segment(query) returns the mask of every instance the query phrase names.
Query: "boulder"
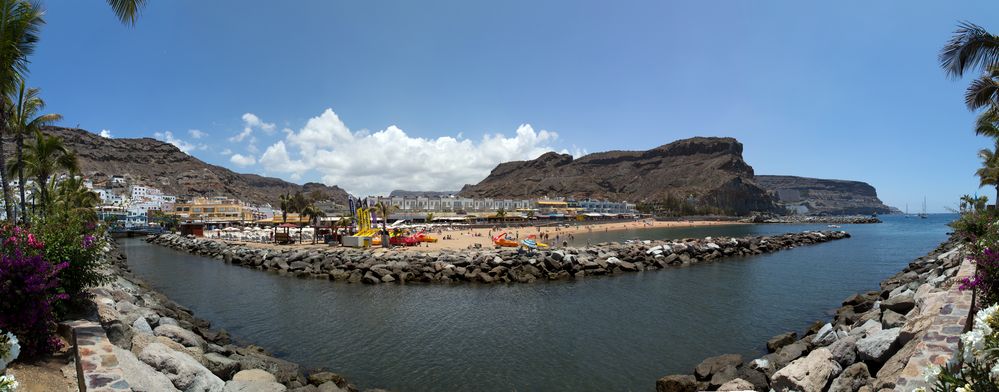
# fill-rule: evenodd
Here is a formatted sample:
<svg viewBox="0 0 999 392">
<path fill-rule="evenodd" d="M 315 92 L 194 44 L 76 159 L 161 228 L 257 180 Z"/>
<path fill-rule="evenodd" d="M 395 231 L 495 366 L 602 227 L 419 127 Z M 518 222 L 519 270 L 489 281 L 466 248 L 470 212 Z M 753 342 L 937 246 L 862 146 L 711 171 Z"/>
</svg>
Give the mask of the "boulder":
<svg viewBox="0 0 999 392">
<path fill-rule="evenodd" d="M 694 376 L 688 375 L 670 375 L 658 379 L 656 383 L 656 392 L 696 392 L 698 389 L 698 383 Z"/>
<path fill-rule="evenodd" d="M 311 374 L 307 377 L 308 383 L 319 386 L 326 383 L 331 381 L 335 383 L 339 386 L 343 386 L 347 385 L 346 379 L 338 374 L 327 371 L 320 371 Z"/>
<path fill-rule="evenodd" d="M 838 340 L 829 346 L 828 347 L 834 361 L 835 361 L 843 367 L 847 367 L 856 362 L 857 353 L 856 344 L 858 339 L 852 336 L 848 336 Z"/>
<path fill-rule="evenodd" d="M 760 370 L 750 368 L 745 366 L 739 368 L 738 374 L 738 378 L 747 382 L 754 386 L 753 390 L 764 392 L 769 390 L 769 383 L 767 374 Z"/>
<path fill-rule="evenodd" d="M 754 391 L 755 389 L 753 384 L 747 381 L 740 378 L 736 378 L 720 386 L 717 390 L 720 391 Z"/>
<path fill-rule="evenodd" d="M 883 328 L 886 329 L 894 328 L 903 326 L 905 322 L 905 316 L 888 309 L 883 312 L 881 320 Z"/>
<path fill-rule="evenodd" d="M 908 342 L 877 370 L 876 377 L 874 384 L 875 390 L 886 389 L 891 389 L 895 388 L 895 383 L 915 352 L 915 349 L 919 342 L 917 338 Z"/>
<path fill-rule="evenodd" d="M 199 392 L 203 391 L 220 392 L 224 386 L 224 382 L 193 358 L 185 354 L 175 351 L 160 343 L 149 343 L 138 356 L 138 359 L 165 375 L 177 389 L 187 392 Z"/>
<path fill-rule="evenodd" d="M 322 384 L 317 387 L 319 392 L 347 392 L 347 390 L 343 389 L 334 382 L 330 381 Z"/>
<path fill-rule="evenodd" d="M 237 372 L 240 370 L 240 366 L 239 362 L 219 354 L 213 352 L 204 355 L 205 365 L 212 373 L 224 380 L 229 379 Z"/>
<path fill-rule="evenodd" d="M 826 323 L 823 327 L 818 330 L 815 335 L 811 341 L 815 346 L 826 346 L 834 342 L 838 337 L 837 332 L 834 328 L 832 324 Z"/>
<path fill-rule="evenodd" d="M 873 380 L 870 375 L 866 364 L 861 362 L 850 365 L 830 384 L 829 392 L 856 392 L 862 387 L 871 384 Z"/>
<path fill-rule="evenodd" d="M 152 328 L 148 322 L 144 317 L 139 317 L 132 323 L 132 327 L 137 333 L 150 334 L 150 335 L 154 333 Z"/>
<path fill-rule="evenodd" d="M 886 300 L 881 302 L 881 309 L 888 309 L 901 314 L 904 314 L 910 311 L 915 305 L 914 295 L 910 291 L 905 293 L 901 293 L 891 297 Z"/>
<path fill-rule="evenodd" d="M 743 362 L 742 356 L 737 354 L 727 354 L 708 358 L 695 367 L 695 375 L 698 380 L 710 380 L 712 375 L 730 366 L 734 368 L 740 366 Z"/>
<path fill-rule="evenodd" d="M 163 336 L 175 341 L 187 347 L 197 347 L 202 349 L 206 349 L 206 342 L 199 336 L 193 332 L 174 325 L 161 325 L 152 330 L 156 336 Z"/>
<path fill-rule="evenodd" d="M 771 385 L 772 389 L 778 392 L 787 391 L 814 392 L 823 392 L 830 380 L 839 375 L 842 369 L 838 363 L 833 360 L 831 352 L 826 348 L 820 348 L 813 351 L 806 357 L 797 359 L 785 367 L 779 370 L 773 375 Z"/>
<path fill-rule="evenodd" d="M 869 335 L 882 330 L 882 323 L 878 320 L 869 320 L 858 326 L 854 327 L 849 333 L 849 335 L 858 339 L 864 338 Z"/>
<path fill-rule="evenodd" d="M 274 375 L 280 383 L 288 383 L 294 380 L 299 380 L 304 384 L 306 380 L 301 376 L 299 365 L 288 361 L 268 356 L 258 351 L 250 349 L 237 349 L 238 353 L 230 357 L 240 362 L 241 369 L 261 369 Z"/>
<path fill-rule="evenodd" d="M 793 343 L 797 340 L 798 336 L 796 332 L 788 332 L 772 337 L 766 344 L 768 352 L 772 353 L 789 344 Z"/>
<path fill-rule="evenodd" d="M 738 371 L 737 367 L 733 365 L 729 365 L 713 373 L 709 381 L 709 388 L 714 389 L 718 388 L 722 385 L 734 379 L 738 378 Z"/>
<path fill-rule="evenodd" d="M 232 381 L 255 381 L 276 382 L 276 377 L 272 374 L 264 370 L 260 369 L 249 369 L 245 370 L 242 370 L 238 372 L 233 376 Z"/>
<path fill-rule="evenodd" d="M 134 354 L 117 346 L 112 346 L 113 352 L 118 361 L 118 365 L 124 373 L 124 377 L 132 391 L 139 392 L 148 392 L 171 391 L 176 390 L 170 379 L 165 375 L 157 371 L 150 366 L 138 360 Z"/>
<path fill-rule="evenodd" d="M 269 381 L 237 381 L 234 380 L 226 382 L 222 392 L 282 392 L 287 391 L 287 387 L 277 382 Z"/>
<path fill-rule="evenodd" d="M 897 343 L 899 338 L 900 328 L 892 328 L 874 333 L 857 341 L 857 350 L 859 355 L 859 359 L 873 363 L 879 367 L 887 361 L 898 349 Z"/>
<path fill-rule="evenodd" d="M 774 369 L 779 369 L 783 367 L 807 353 L 808 349 L 807 345 L 803 342 L 799 341 L 781 348 L 777 353 L 776 361 L 772 365 Z"/>
</svg>

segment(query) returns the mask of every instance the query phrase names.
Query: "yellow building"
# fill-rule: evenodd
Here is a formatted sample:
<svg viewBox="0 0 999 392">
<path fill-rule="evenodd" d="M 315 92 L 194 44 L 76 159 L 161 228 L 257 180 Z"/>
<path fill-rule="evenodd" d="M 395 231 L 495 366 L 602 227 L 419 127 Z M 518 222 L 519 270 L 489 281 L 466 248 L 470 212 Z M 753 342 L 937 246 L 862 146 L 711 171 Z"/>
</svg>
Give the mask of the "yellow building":
<svg viewBox="0 0 999 392">
<path fill-rule="evenodd" d="M 199 197 L 183 202 L 178 201 L 174 206 L 174 210 L 170 213 L 185 221 L 218 222 L 253 222 L 255 217 L 253 209 L 237 200 L 224 197 L 213 197 L 209 198 Z"/>
</svg>

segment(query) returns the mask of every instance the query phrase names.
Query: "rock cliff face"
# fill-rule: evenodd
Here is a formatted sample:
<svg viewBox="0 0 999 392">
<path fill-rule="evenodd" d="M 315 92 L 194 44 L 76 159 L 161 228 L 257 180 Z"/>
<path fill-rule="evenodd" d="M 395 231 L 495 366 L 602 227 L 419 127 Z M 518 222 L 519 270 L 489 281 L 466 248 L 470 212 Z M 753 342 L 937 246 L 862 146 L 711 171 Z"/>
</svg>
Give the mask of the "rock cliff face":
<svg viewBox="0 0 999 392">
<path fill-rule="evenodd" d="M 756 177 L 756 182 L 774 196 L 780 204 L 790 208 L 797 206 L 804 206 L 807 210 L 802 212 L 815 215 L 840 215 L 863 214 L 887 214 L 893 212 L 892 208 L 886 205 L 879 199 L 875 188 L 867 183 L 855 181 L 820 179 L 790 176 L 762 175 Z"/>
<path fill-rule="evenodd" d="M 591 154 L 575 160 L 568 154 L 547 153 L 532 161 L 517 161 L 500 164 L 480 183 L 463 187 L 460 194 L 467 197 L 520 198 L 556 196 L 649 202 L 657 201 L 667 197 L 677 198 L 701 206 L 715 207 L 739 215 L 755 211 L 778 212 L 782 210 L 765 190 L 755 183 L 753 168 L 742 159 L 743 145 L 733 138 L 698 137 L 678 141 L 646 151 L 614 151 Z"/>
<path fill-rule="evenodd" d="M 85 130 L 56 127 L 46 127 L 43 132 L 61 137 L 66 146 L 77 154 L 82 172 L 89 177 L 99 180 L 115 175 L 120 175 L 131 179 L 133 183 L 148 185 L 162 189 L 165 193 L 181 196 L 212 196 L 221 195 L 233 197 L 248 202 L 278 204 L 279 195 L 299 191 L 309 192 L 316 191 L 335 201 L 346 203 L 348 194 L 338 187 L 314 183 L 299 185 L 276 178 L 259 176 L 254 174 L 239 174 L 225 168 L 206 163 L 181 151 L 173 145 L 150 138 L 104 138 Z M 10 156 L 13 151 L 13 144 L 8 141 L 4 151 Z"/>
</svg>

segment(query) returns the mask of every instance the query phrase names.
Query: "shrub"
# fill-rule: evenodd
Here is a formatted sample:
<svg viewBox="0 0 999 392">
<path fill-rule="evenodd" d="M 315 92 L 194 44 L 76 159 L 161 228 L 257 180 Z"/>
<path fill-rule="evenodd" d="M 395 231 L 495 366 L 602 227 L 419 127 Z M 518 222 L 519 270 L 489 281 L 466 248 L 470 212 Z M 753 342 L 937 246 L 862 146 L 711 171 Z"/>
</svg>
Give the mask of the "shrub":
<svg viewBox="0 0 999 392">
<path fill-rule="evenodd" d="M 38 222 L 37 231 L 39 239 L 44 245 L 42 249 L 46 259 L 53 263 L 66 263 L 67 267 L 60 272 L 59 278 L 62 289 L 71 299 L 81 298 L 85 289 L 108 282 L 111 277 L 104 272 L 105 263 L 103 256 L 104 248 L 107 244 L 103 229 L 87 216 L 66 211 L 51 211 L 44 219 Z"/>
<path fill-rule="evenodd" d="M 39 254 L 26 254 L 12 244 L 19 241 L 18 237 L 7 237 L 4 241 L 4 250 L 0 258 L 0 299 L 0 328 L 12 332 L 19 337 L 24 355 L 29 358 L 33 358 L 50 353 L 60 348 L 61 343 L 55 336 L 55 321 L 53 313 L 53 306 L 56 301 L 68 298 L 65 294 L 59 292 L 58 273 L 66 267 L 66 263 L 52 265 Z M 8 253 L 8 247 L 14 248 Z"/>
<path fill-rule="evenodd" d="M 963 214 L 956 220 L 949 225 L 955 229 L 956 233 L 961 236 L 970 241 L 977 241 L 988 236 L 994 236 L 996 230 L 995 223 L 999 217 L 997 210 L 994 209 L 990 210 L 980 210 Z"/>
</svg>

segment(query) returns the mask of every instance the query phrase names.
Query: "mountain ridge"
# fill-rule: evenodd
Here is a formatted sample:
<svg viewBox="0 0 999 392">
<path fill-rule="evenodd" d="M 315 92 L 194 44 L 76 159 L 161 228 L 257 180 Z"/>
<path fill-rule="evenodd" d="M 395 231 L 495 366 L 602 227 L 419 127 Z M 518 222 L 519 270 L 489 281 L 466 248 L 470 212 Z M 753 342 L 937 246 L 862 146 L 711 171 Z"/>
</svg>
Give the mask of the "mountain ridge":
<svg viewBox="0 0 999 392">
<path fill-rule="evenodd" d="M 280 194 L 299 192 L 318 192 L 325 198 L 346 204 L 349 194 L 339 187 L 310 182 L 303 184 L 296 184 L 277 178 L 245 173 L 238 173 L 221 166 L 210 164 L 182 151 L 174 145 L 150 137 L 134 138 L 106 138 L 83 129 L 48 126 L 42 129 L 43 133 L 60 137 L 67 148 L 76 152 L 82 174 L 97 181 L 116 175 L 128 177 L 135 183 L 160 188 L 164 193 L 180 196 L 227 196 L 250 203 L 278 205 Z M 7 140 L 4 147 L 8 155 L 13 155 L 13 141 Z"/>
<path fill-rule="evenodd" d="M 752 212 L 778 212 L 783 211 L 765 190 L 754 182 L 754 169 L 742 159 L 743 145 L 732 137 L 695 137 L 680 140 L 643 151 L 613 151 L 594 153 L 575 159 L 568 154 L 546 153 L 533 160 L 500 163 L 481 183 L 464 185 L 459 194 L 466 197 L 521 198 L 550 196 L 606 199 L 618 201 L 651 202 L 672 198 L 700 206 L 722 209 L 734 214 L 743 215 Z"/>
</svg>

